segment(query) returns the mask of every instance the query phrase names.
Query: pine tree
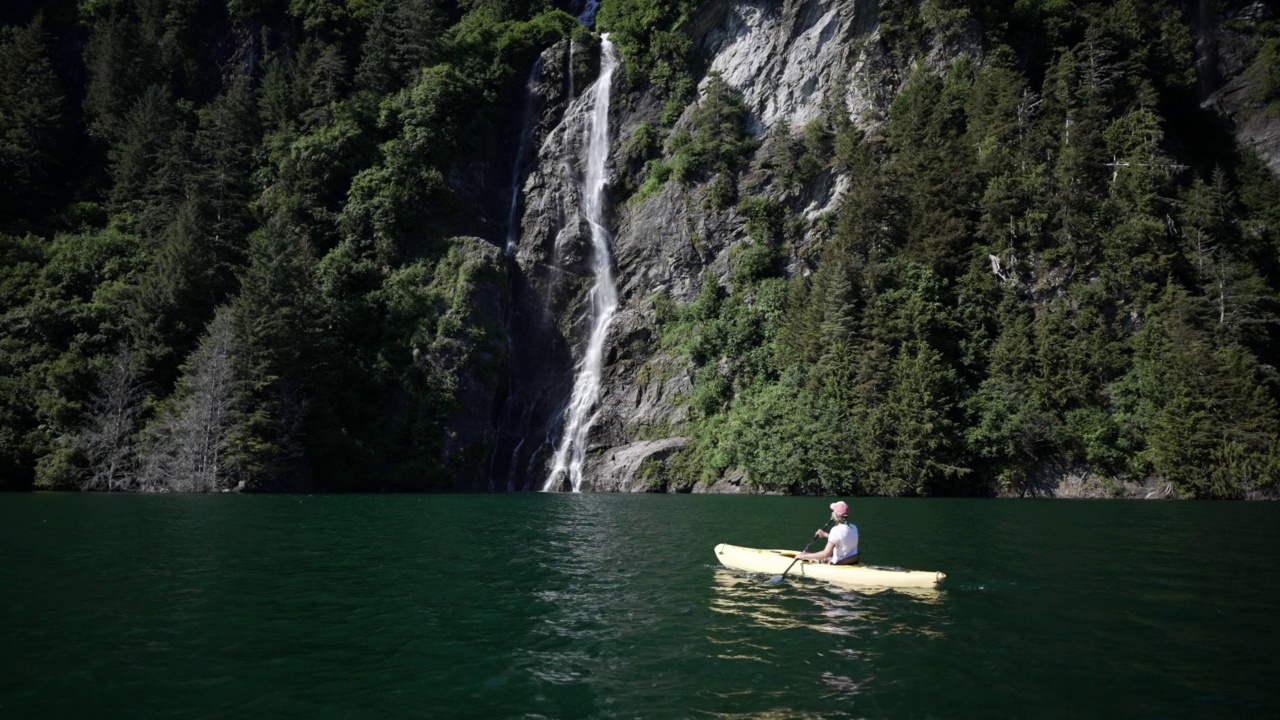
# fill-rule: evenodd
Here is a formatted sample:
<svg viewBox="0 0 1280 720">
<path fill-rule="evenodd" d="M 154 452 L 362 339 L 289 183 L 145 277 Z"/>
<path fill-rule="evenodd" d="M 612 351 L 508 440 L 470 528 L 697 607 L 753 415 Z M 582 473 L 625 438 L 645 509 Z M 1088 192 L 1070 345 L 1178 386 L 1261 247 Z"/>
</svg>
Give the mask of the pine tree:
<svg viewBox="0 0 1280 720">
<path fill-rule="evenodd" d="M 57 144 L 62 134 L 64 102 L 45 47 L 46 40 L 42 15 L 38 15 L 24 28 L 0 30 L 0 226 L 7 225 L 23 215 L 42 208 L 49 202 L 57 166 Z"/>
<path fill-rule="evenodd" d="M 248 410 L 233 432 L 230 460 L 249 485 L 286 486 L 309 481 L 309 471 L 305 463 L 304 440 L 305 421 L 310 408 L 314 364 L 321 360 L 316 351 L 319 312 L 313 290 L 314 259 L 311 248 L 301 238 L 288 234 L 273 234 L 259 231 L 251 237 L 249 265 L 242 279 L 240 292 L 233 307 L 236 355 L 236 375 L 243 380 L 241 404 Z"/>
<path fill-rule="evenodd" d="M 1106 109 L 1104 103 L 1105 80 L 1093 64 L 1100 61 L 1095 51 L 1082 60 L 1075 51 L 1063 52 L 1046 74 L 1044 99 L 1045 105 L 1043 128 L 1047 131 L 1046 143 L 1055 148 L 1049 191 L 1050 232 L 1053 242 L 1043 255 L 1045 261 L 1061 265 L 1068 276 L 1086 272 L 1100 254 L 1102 230 L 1099 226 L 1108 159 L 1103 138 Z"/>
<path fill-rule="evenodd" d="M 1251 341 L 1257 339 L 1265 326 L 1275 320 L 1280 309 L 1280 297 L 1268 284 L 1249 257 L 1248 245 L 1233 218 L 1242 215 L 1223 169 L 1219 166 L 1214 169 L 1210 184 L 1196 178 L 1182 196 L 1180 234 L 1182 261 L 1188 267 L 1189 283 L 1198 288 L 1205 300 L 1203 307 L 1224 338 L 1239 341 Z"/>
<path fill-rule="evenodd" d="M 89 131 L 99 138 L 112 139 L 119 131 L 125 115 L 147 88 L 162 82 L 158 49 L 143 34 L 136 19 L 119 5 L 113 4 L 104 16 L 96 18 L 91 36 L 85 48 L 85 63 L 89 76 L 83 108 L 91 121 Z"/>
<path fill-rule="evenodd" d="M 236 417 L 237 386 L 233 361 L 235 352 L 232 311 L 225 306 L 216 313 L 198 347 L 187 360 L 173 398 L 152 429 L 153 442 L 146 450 L 139 477 L 142 489 L 186 492 L 210 492 L 230 487 L 233 468 L 228 459 Z"/>
<path fill-rule="evenodd" d="M 987 354 L 986 376 L 964 404 L 969 420 L 964 436 L 969 453 L 1001 490 L 1012 492 L 1023 491 L 1035 467 L 1052 448 L 1053 418 L 1037 381 L 1039 370 L 1035 341 L 1035 325 L 1030 306 L 1013 289 L 1005 289 L 996 314 L 998 333 Z"/>
<path fill-rule="evenodd" d="M 973 89 L 967 100 L 966 114 L 968 118 L 966 144 L 976 148 L 975 169 L 978 183 L 982 186 L 976 230 L 985 245 L 985 256 L 995 256 L 1003 282 L 1017 284 L 1028 282 L 1031 256 L 1044 241 L 1047 231 L 1048 214 L 1044 200 L 1049 180 L 1041 134 L 1037 129 L 1042 99 L 1027 86 L 1024 78 L 1011 68 L 998 63 L 976 73 Z"/>
<path fill-rule="evenodd" d="M 207 232 L 223 265 L 239 265 L 243 263 L 248 233 L 253 221 L 249 211 L 256 188 L 253 183 L 254 153 L 261 140 L 257 114 L 249 76 L 239 74 L 234 76 L 229 86 L 215 100 L 198 111 L 198 128 L 193 139 L 193 148 L 198 167 L 190 183 L 198 186 L 201 195 L 206 198 L 207 216 L 206 220 Z"/>
<path fill-rule="evenodd" d="M 963 142 L 966 123 L 965 98 L 973 82 L 973 63 L 965 57 L 952 64 L 944 78 L 937 78 L 921 67 L 916 69 L 891 107 L 888 126 L 892 160 L 885 168 L 891 182 L 901 188 L 906 214 L 904 225 L 906 251 L 912 260 L 936 269 L 945 276 L 952 276 L 963 264 L 972 235 L 969 208 L 977 200 L 973 171 L 972 148 Z M 953 198 L 948 203 L 938 203 L 940 197 Z"/>
<path fill-rule="evenodd" d="M 1173 204 L 1170 182 L 1176 166 L 1161 152 L 1164 136 L 1158 116 L 1149 109 L 1137 109 L 1118 118 L 1108 126 L 1104 134 L 1111 160 L 1108 166 L 1112 169 L 1106 212 L 1114 223 L 1105 238 L 1103 256 L 1107 276 L 1122 296 L 1147 298 L 1162 284 L 1172 269 L 1172 249 L 1166 221 Z"/>
<path fill-rule="evenodd" d="M 1259 382 L 1260 368 L 1250 351 L 1234 343 L 1215 347 L 1214 336 L 1204 329 L 1195 298 L 1176 285 L 1169 285 L 1141 331 L 1134 337 L 1135 355 L 1133 370 L 1116 388 L 1121 404 L 1142 432 L 1147 446 L 1137 458 L 1139 467 L 1171 482 L 1180 494 L 1197 497 L 1235 497 L 1270 483 L 1274 437 L 1280 432 L 1280 412 L 1274 399 Z"/>
<path fill-rule="evenodd" d="M 140 363 L 163 388 L 171 387 L 177 373 L 177 363 L 193 346 L 219 299 L 218 265 L 213 245 L 207 234 L 197 198 L 185 202 L 161 235 L 150 265 L 140 278 L 131 296 L 128 316 L 131 335 L 140 355 Z"/>
<path fill-rule="evenodd" d="M 132 227 L 144 235 L 154 236 L 171 222 L 186 188 L 186 176 L 190 168 L 186 155 L 189 138 L 183 113 L 168 91 L 162 85 L 147 88 L 117 125 L 118 130 L 108 152 L 113 184 L 110 197 L 113 210 Z"/>
<path fill-rule="evenodd" d="M 408 84 L 421 68 L 432 64 L 441 55 L 441 38 L 449 19 L 446 8 L 436 0 L 382 0 L 373 11 L 371 23 L 362 48 L 362 57 L 356 76 L 356 86 L 384 94 L 395 92 Z"/>
</svg>

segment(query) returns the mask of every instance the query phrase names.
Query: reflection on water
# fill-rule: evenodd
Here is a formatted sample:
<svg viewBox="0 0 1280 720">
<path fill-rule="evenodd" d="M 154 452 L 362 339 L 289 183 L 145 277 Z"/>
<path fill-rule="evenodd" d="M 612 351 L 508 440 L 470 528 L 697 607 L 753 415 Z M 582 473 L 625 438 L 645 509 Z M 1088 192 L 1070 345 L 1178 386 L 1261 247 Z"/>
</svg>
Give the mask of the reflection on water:
<svg viewBox="0 0 1280 720">
<path fill-rule="evenodd" d="M 820 633 L 807 641 L 821 667 L 808 678 L 827 700 L 847 701 L 876 687 L 884 662 L 892 659 L 890 648 L 902 642 L 929 642 L 945 639 L 945 594 L 935 589 L 881 589 L 854 591 L 818 582 L 795 582 L 771 585 L 760 575 L 743 573 L 721 567 L 713 570 L 709 607 L 717 619 L 706 631 L 719 660 L 786 672 L 793 677 L 797 670 L 788 666 L 798 633 Z M 776 715 L 780 717 L 797 717 L 794 711 Z M 721 718 L 735 715 L 714 714 Z"/>
<path fill-rule="evenodd" d="M 804 593 L 788 593 L 787 584 L 773 585 L 765 582 L 764 576 L 717 567 L 714 574 L 714 593 L 710 609 L 719 613 L 744 617 L 761 627 L 776 629 L 800 627 L 837 634 L 849 634 L 851 629 L 868 620 L 890 623 L 886 616 L 877 617 L 876 607 L 871 601 L 877 598 L 909 599 L 915 603 L 926 605 L 943 603 L 944 593 L 936 588 L 867 588 L 856 591 L 823 583 L 801 581 Z M 812 623 L 812 614 L 797 613 L 779 601 L 785 597 L 796 597 L 808 601 L 824 622 Z M 929 633 L 930 629 L 917 627 L 913 631 Z"/>
<path fill-rule="evenodd" d="M 535 626 L 528 652 L 532 660 L 530 671 L 538 680 L 555 684 L 575 683 L 590 677 L 605 647 L 618 639 L 623 627 L 608 616 L 614 611 L 604 599 L 619 595 L 635 573 L 613 559 L 611 550 L 617 546 L 619 529 L 604 505 L 585 495 L 554 506 L 545 521 L 545 535 L 541 542 L 527 548 L 535 564 L 559 578 L 533 596 L 547 607 L 542 622 Z"/>
</svg>

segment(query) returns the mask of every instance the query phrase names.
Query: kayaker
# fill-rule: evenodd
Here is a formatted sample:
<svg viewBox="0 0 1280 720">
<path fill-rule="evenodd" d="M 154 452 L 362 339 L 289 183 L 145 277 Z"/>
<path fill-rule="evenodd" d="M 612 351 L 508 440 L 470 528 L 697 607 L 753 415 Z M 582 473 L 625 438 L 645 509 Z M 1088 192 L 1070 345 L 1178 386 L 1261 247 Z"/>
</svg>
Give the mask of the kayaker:
<svg viewBox="0 0 1280 720">
<path fill-rule="evenodd" d="M 815 536 L 829 539 L 824 550 L 813 552 L 798 552 L 794 558 L 801 560 L 820 560 L 839 565 L 853 565 L 859 563 L 858 539 L 858 527 L 848 522 L 849 506 L 844 500 L 830 504 L 834 526 L 829 533 L 823 529 L 816 530 Z"/>
</svg>

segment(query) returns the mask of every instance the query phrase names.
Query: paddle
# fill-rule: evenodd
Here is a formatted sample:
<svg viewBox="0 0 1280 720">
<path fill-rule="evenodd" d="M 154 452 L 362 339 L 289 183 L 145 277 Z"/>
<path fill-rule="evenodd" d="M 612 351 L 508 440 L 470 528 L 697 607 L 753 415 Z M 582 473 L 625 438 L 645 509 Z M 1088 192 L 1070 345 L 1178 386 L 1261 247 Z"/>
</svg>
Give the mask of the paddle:
<svg viewBox="0 0 1280 720">
<path fill-rule="evenodd" d="M 775 576 L 766 581 L 769 584 L 777 584 L 783 581 L 784 577 L 799 560 L 798 555 L 781 575 Z M 801 552 L 806 554 L 813 542 L 818 537 L 816 533 L 811 537 L 809 542 Z M 827 530 L 833 522 L 829 520 L 824 526 L 822 530 Z"/>
</svg>

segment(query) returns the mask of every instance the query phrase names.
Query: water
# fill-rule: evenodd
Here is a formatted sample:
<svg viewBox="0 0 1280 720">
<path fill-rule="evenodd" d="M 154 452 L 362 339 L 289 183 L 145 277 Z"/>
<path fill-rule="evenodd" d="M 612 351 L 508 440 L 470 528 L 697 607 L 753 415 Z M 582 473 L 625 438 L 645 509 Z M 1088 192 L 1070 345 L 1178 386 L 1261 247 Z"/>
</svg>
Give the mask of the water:
<svg viewBox="0 0 1280 720">
<path fill-rule="evenodd" d="M 528 147 L 533 134 L 535 102 L 538 81 L 541 75 L 543 62 L 540 56 L 535 62 L 526 81 L 519 134 L 511 175 L 511 191 L 506 224 L 505 252 L 509 259 L 514 256 L 520 237 L 519 213 L 523 182 L 529 167 Z"/>
<path fill-rule="evenodd" d="M 591 27 L 595 24 L 595 18 L 599 8 L 599 0 L 584 0 L 581 4 L 579 13 L 576 17 L 584 26 Z"/>
<path fill-rule="evenodd" d="M 601 38 L 601 66 L 599 76 L 591 90 L 592 115 L 587 126 L 587 156 L 586 171 L 581 187 L 582 209 L 591 231 L 593 273 L 597 280 L 589 292 L 592 326 L 586 351 L 578 369 L 569 403 L 566 409 L 564 428 L 544 490 L 561 489 L 566 483 L 575 493 L 581 489 L 586 442 L 590 428 L 594 422 L 603 369 L 603 351 L 609 325 L 617 309 L 618 299 L 610 251 L 610 235 L 605 226 L 605 210 L 607 175 L 605 166 L 609 149 L 609 133 L 608 129 L 611 77 L 619 62 L 614 47 L 605 33 Z"/>
<path fill-rule="evenodd" d="M 545 494 L 462 496 L 171 496 L 0 494 L 0 609 L 5 617 L 0 654 L 0 717 L 557 717 L 824 717 L 1121 717 L 1154 718 L 1275 717 L 1280 703 L 1272 684 L 1277 584 L 1271 567 L 1280 547 L 1280 504 L 860 499 L 852 505 L 869 561 L 948 572 L 948 583 L 937 595 L 859 594 L 801 579 L 774 585 L 717 567 L 713 544 L 796 547 L 825 519 L 829 500 L 768 497 Z"/>
</svg>

